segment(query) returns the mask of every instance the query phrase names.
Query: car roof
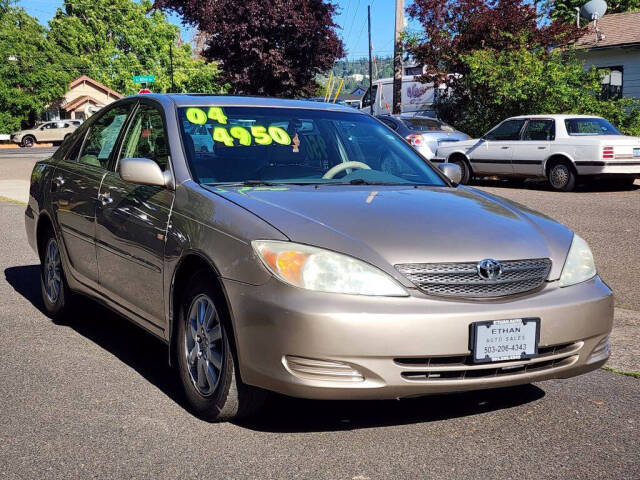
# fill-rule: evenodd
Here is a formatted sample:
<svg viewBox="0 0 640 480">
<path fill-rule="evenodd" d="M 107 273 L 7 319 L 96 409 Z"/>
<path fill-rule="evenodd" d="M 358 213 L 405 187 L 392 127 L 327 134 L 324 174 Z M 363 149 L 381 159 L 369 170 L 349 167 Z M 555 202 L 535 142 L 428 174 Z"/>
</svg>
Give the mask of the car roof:
<svg viewBox="0 0 640 480">
<path fill-rule="evenodd" d="M 178 107 L 195 106 L 209 106 L 213 105 L 220 106 L 264 107 L 279 108 L 289 108 L 347 112 L 362 114 L 367 114 L 347 106 L 331 103 L 303 100 L 297 100 L 255 96 L 223 95 L 197 94 L 141 94 L 134 97 L 150 98 L 154 98 L 161 101 L 169 99 Z"/>
<path fill-rule="evenodd" d="M 511 117 L 506 120 L 517 119 L 552 119 L 561 120 L 571 118 L 602 118 L 596 115 L 562 114 L 533 114 L 529 115 L 524 115 Z"/>
<path fill-rule="evenodd" d="M 378 117 L 390 117 L 394 119 L 408 120 L 417 119 L 427 119 L 436 121 L 442 123 L 442 121 L 436 118 L 423 115 L 419 115 L 393 114 L 380 114 L 382 115 L 378 115 Z"/>
</svg>

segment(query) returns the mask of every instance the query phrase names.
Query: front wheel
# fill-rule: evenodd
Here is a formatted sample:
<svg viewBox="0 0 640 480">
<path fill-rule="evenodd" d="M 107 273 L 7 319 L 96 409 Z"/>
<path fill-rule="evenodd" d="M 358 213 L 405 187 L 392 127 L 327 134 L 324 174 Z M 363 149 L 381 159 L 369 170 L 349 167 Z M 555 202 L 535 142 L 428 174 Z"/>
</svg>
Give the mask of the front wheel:
<svg viewBox="0 0 640 480">
<path fill-rule="evenodd" d="M 550 168 L 548 174 L 548 179 L 551 185 L 555 190 L 567 192 L 572 191 L 575 187 L 577 179 L 577 175 L 574 169 L 569 165 L 565 163 L 557 163 Z"/>
<path fill-rule="evenodd" d="M 28 148 L 33 147 L 33 146 L 35 143 L 35 139 L 34 137 L 30 135 L 26 135 L 22 140 L 21 142 L 21 146 L 24 147 Z"/>
<path fill-rule="evenodd" d="M 62 317 L 70 311 L 71 305 L 72 295 L 66 283 L 63 270 L 59 245 L 54 233 L 50 233 L 43 242 L 44 248 L 41 261 L 40 275 L 41 291 L 43 301 L 46 312 L 52 318 L 57 319 Z"/>
<path fill-rule="evenodd" d="M 461 171 L 461 179 L 459 183 L 465 185 L 470 183 L 471 177 L 471 171 L 467 161 L 461 158 L 455 158 L 449 161 L 456 165 L 458 165 Z"/>
<path fill-rule="evenodd" d="M 261 406 L 265 397 L 265 391 L 246 385 L 241 381 L 236 360 L 233 354 L 229 329 L 231 328 L 219 298 L 211 286 L 212 278 L 205 272 L 198 272 L 191 278 L 183 296 L 178 319 L 177 343 L 178 369 L 188 401 L 198 416 L 209 421 L 225 421 L 248 416 L 256 412 Z"/>
</svg>

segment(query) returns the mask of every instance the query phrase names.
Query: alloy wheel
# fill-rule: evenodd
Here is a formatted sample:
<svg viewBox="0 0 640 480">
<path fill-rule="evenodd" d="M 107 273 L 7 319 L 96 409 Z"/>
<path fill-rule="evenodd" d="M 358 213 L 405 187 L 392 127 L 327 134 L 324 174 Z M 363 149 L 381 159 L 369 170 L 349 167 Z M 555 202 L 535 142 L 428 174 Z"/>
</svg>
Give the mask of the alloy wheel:
<svg viewBox="0 0 640 480">
<path fill-rule="evenodd" d="M 54 305 L 58 300 L 62 286 L 61 259 L 57 241 L 52 237 L 47 244 L 45 254 L 45 258 L 43 268 L 44 284 L 45 292 L 49 301 Z"/>
<path fill-rule="evenodd" d="M 568 167 L 564 164 L 560 164 L 554 166 L 551 171 L 550 177 L 550 181 L 553 187 L 557 189 L 561 189 L 566 186 L 569 181 L 570 176 L 570 172 Z"/>
<path fill-rule="evenodd" d="M 212 300 L 204 293 L 195 297 L 191 303 L 186 320 L 187 324 L 185 330 L 185 353 L 191 380 L 201 395 L 208 396 L 214 393 L 222 375 L 224 352 L 223 334 L 219 316 Z"/>
</svg>

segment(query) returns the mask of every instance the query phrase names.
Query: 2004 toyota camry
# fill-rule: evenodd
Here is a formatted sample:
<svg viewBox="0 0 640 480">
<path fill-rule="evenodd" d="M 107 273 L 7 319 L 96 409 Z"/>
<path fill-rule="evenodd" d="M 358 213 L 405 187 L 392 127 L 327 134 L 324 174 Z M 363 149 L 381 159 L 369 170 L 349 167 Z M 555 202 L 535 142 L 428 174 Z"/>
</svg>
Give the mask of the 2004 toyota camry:
<svg viewBox="0 0 640 480">
<path fill-rule="evenodd" d="M 454 164 L 434 169 L 399 136 L 372 117 L 349 108 L 312 102 L 223 96 L 145 95 L 118 100 L 86 121 L 51 158 L 38 163 L 33 172 L 25 223 L 30 243 L 40 256 L 42 296 L 50 315 L 70 315 L 75 293 L 92 296 L 165 341 L 194 411 L 205 419 L 228 419 L 253 413 L 269 390 L 300 397 L 330 399 L 386 399 L 511 385 L 577 375 L 600 367 L 608 359 L 613 310 L 611 291 L 597 276 L 591 252 L 584 240 L 548 217 L 481 191 L 456 185 L 461 173 Z"/>
</svg>

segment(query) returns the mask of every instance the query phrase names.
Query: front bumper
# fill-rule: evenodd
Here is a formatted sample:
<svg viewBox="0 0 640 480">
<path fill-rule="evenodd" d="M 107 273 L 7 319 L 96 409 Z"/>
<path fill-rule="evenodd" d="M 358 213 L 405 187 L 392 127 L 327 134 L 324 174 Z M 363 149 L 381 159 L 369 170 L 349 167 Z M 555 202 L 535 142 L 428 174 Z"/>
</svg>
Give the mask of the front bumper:
<svg viewBox="0 0 640 480">
<path fill-rule="evenodd" d="M 608 338 L 613 318 L 613 299 L 611 290 L 596 276 L 591 281 L 561 289 L 552 281 L 537 293 L 501 301 L 457 301 L 428 297 L 416 291 L 406 298 L 367 297 L 313 292 L 288 286 L 274 279 L 261 286 L 252 286 L 224 279 L 232 314 L 241 375 L 246 383 L 292 396 L 327 399 L 388 399 L 523 384 L 551 378 L 567 378 L 598 368 L 607 361 L 609 353 Z M 472 366 L 464 357 L 470 355 L 469 338 L 470 324 L 477 321 L 515 318 L 536 317 L 541 318 L 539 347 L 546 353 L 535 359 Z M 343 374 L 350 370 L 360 373 L 361 379 Z M 308 368 L 299 369 L 300 358 Z"/>
</svg>

